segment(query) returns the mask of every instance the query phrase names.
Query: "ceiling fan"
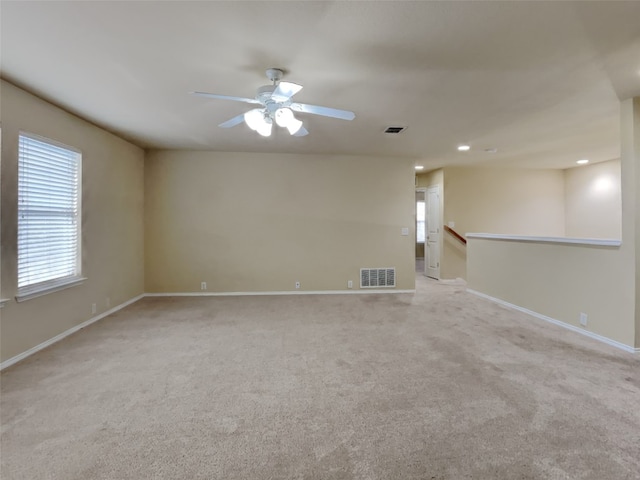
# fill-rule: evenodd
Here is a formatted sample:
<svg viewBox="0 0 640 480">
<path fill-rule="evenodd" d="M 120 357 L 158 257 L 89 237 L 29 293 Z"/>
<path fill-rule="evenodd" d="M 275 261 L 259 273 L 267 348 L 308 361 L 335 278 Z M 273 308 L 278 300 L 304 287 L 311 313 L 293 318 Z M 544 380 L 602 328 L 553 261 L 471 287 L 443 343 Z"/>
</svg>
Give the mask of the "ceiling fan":
<svg viewBox="0 0 640 480">
<path fill-rule="evenodd" d="M 202 92 L 190 92 L 191 94 L 205 97 L 236 101 L 251 104 L 260 105 L 260 107 L 250 110 L 220 124 L 219 127 L 228 128 L 238 125 L 244 121 L 251 129 L 266 137 L 270 136 L 274 122 L 279 126 L 287 129 L 292 136 L 304 136 L 309 133 L 304 126 L 302 122 L 295 117 L 293 112 L 307 113 L 347 120 L 353 120 L 355 116 L 354 112 L 326 107 L 293 102 L 292 97 L 301 90 L 302 86 L 294 83 L 281 81 L 284 73 L 281 69 L 271 68 L 266 70 L 266 74 L 273 85 L 265 85 L 258 88 L 255 98 L 248 98 L 231 96 Z"/>
</svg>

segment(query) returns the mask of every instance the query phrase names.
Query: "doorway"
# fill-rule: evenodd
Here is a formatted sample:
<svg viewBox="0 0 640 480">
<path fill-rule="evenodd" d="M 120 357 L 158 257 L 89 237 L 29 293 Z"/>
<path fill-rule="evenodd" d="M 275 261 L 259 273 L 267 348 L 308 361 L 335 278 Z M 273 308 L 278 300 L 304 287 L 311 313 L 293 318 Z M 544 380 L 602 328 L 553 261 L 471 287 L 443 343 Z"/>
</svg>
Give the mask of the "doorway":
<svg viewBox="0 0 640 480">
<path fill-rule="evenodd" d="M 415 241 L 415 265 L 416 273 L 425 273 L 425 251 L 426 229 L 426 202 L 427 188 L 417 188 L 415 194 L 415 210 L 416 214 L 415 221 L 416 222 L 415 227 L 416 236 Z"/>
<path fill-rule="evenodd" d="M 440 229 L 441 220 L 440 215 L 440 189 L 439 184 L 426 188 L 426 203 L 425 208 L 426 218 L 425 261 L 425 275 L 432 278 L 440 279 L 440 247 L 441 243 L 440 238 L 441 234 Z"/>
</svg>

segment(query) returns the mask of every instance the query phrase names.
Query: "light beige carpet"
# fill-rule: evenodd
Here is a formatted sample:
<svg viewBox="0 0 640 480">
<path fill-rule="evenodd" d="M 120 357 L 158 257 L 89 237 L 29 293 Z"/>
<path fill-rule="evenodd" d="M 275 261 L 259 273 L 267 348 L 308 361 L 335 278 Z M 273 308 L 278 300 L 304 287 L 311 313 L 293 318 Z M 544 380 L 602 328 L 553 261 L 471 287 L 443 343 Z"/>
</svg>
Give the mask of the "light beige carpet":
<svg viewBox="0 0 640 480">
<path fill-rule="evenodd" d="M 640 479 L 640 362 L 639 358 L 468 294 L 461 286 L 442 285 L 418 276 L 417 294 L 204 298 L 147 298 L 2 372 L 1 424 L 1 479 L 381 479 Z"/>
</svg>

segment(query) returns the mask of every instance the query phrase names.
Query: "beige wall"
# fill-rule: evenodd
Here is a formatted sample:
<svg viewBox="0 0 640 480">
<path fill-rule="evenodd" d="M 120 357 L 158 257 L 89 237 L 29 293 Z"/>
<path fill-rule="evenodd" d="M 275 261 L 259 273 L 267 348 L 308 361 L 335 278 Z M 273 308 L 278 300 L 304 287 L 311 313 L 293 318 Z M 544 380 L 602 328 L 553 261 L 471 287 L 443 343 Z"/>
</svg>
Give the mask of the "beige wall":
<svg viewBox="0 0 640 480">
<path fill-rule="evenodd" d="M 453 220 L 458 233 L 481 232 L 541 236 L 561 236 L 591 238 L 621 238 L 621 193 L 620 160 L 615 160 L 566 170 L 497 169 L 490 168 L 452 167 L 416 175 L 416 187 L 440 184 L 444 191 L 442 198 L 443 225 Z M 466 278 L 466 247 L 450 235 L 444 234 L 442 238 L 441 269 L 441 278 Z"/>
<path fill-rule="evenodd" d="M 444 209 L 443 224 L 454 222 L 456 231 L 464 236 L 466 233 L 481 232 L 521 235 L 550 236 L 565 236 L 564 191 L 564 176 L 561 170 L 499 169 L 485 168 L 451 167 L 444 169 Z M 447 279 L 458 278 L 466 278 L 466 268 L 467 250 L 461 243 L 450 235 L 444 234 L 441 260 L 441 278 Z"/>
<path fill-rule="evenodd" d="M 633 303 L 635 307 L 635 346 L 640 350 L 640 194 L 636 193 L 640 190 L 640 97 L 636 97 L 621 102 L 621 170 L 622 192 L 622 242 L 627 254 L 626 260 L 629 267 L 636 274 L 632 277 L 634 292 Z"/>
<path fill-rule="evenodd" d="M 621 234 L 621 168 L 620 159 L 565 170 L 565 202 L 566 236 L 570 237 L 593 238 L 620 238 Z"/>
<path fill-rule="evenodd" d="M 1 98 L 2 120 L 1 209 L 1 297 L 12 299 L 0 311 L 1 350 L 0 359 L 5 360 L 23 352 L 91 318 L 91 304 L 96 303 L 98 314 L 107 310 L 106 299 L 110 298 L 111 306 L 116 306 L 144 292 L 143 245 L 143 212 L 144 154 L 143 150 L 10 84 L 2 82 Z M 88 279 L 81 285 L 19 303 L 13 300 L 16 294 L 17 168 L 18 134 L 20 130 L 37 134 L 77 148 L 82 151 L 83 172 L 82 221 L 83 275 Z"/>
<path fill-rule="evenodd" d="M 421 173 L 416 175 L 416 188 L 426 188 L 432 186 L 439 185 L 442 191 L 444 179 L 444 169 L 437 169 L 429 172 Z"/>
<path fill-rule="evenodd" d="M 397 267 L 397 289 L 414 289 L 414 173 L 412 161 L 400 159 L 279 154 L 223 153 L 195 151 L 150 151 L 145 161 L 145 218 L 146 292 L 200 292 L 200 282 L 207 282 L 208 292 L 292 291 L 296 281 L 301 281 L 301 290 L 346 290 L 348 279 L 358 288 L 360 267 Z M 409 227 L 409 236 L 401 236 L 402 227 Z"/>
<path fill-rule="evenodd" d="M 634 308 L 633 301 L 634 289 L 633 270 L 628 260 L 628 254 L 633 246 L 611 247 L 584 246 L 482 239 L 470 239 L 468 246 L 468 284 L 469 288 L 574 326 L 579 327 L 579 316 L 582 311 L 588 315 L 587 330 L 627 345 L 634 346 Z"/>
<path fill-rule="evenodd" d="M 621 247 L 609 247 L 505 241 L 501 240 L 471 239 L 468 248 L 468 285 L 472 289 L 578 327 L 580 312 L 588 314 L 588 330 L 635 348 L 640 348 L 640 244 L 640 198 L 636 193 L 640 187 L 640 97 L 623 101 L 621 105 Z M 568 172 L 568 183 L 574 182 L 582 188 L 589 187 L 596 176 L 591 172 L 614 171 L 616 165 L 604 165 L 591 171 Z"/>
</svg>

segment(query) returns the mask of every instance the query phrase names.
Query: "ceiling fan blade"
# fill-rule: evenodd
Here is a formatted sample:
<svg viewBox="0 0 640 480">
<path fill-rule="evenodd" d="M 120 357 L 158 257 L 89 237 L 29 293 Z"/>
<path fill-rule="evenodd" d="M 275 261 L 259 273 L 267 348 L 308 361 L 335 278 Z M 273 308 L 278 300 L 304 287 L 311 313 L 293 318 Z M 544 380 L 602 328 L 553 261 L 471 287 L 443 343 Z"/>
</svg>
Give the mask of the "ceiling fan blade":
<svg viewBox="0 0 640 480">
<path fill-rule="evenodd" d="M 287 100 L 300 91 L 303 87 L 297 84 L 289 82 L 280 82 L 272 93 L 271 98 L 276 102 L 283 102 Z"/>
<path fill-rule="evenodd" d="M 237 125 L 243 122 L 244 120 L 244 113 L 237 116 L 218 125 L 220 127 L 225 128 L 229 128 Z"/>
<path fill-rule="evenodd" d="M 296 112 L 309 113 L 324 116 L 346 120 L 352 120 L 355 118 L 355 114 L 350 111 L 336 109 L 332 108 L 313 105 L 297 103 L 291 103 L 290 108 Z"/>
<path fill-rule="evenodd" d="M 293 136 L 300 137 L 308 135 L 309 133 L 303 125 Z"/>
<path fill-rule="evenodd" d="M 236 101 L 253 104 L 260 104 L 259 100 L 242 97 L 239 97 L 223 95 L 214 94 L 210 93 L 193 91 L 189 93 L 193 95 L 206 97 L 219 99 Z"/>
</svg>

